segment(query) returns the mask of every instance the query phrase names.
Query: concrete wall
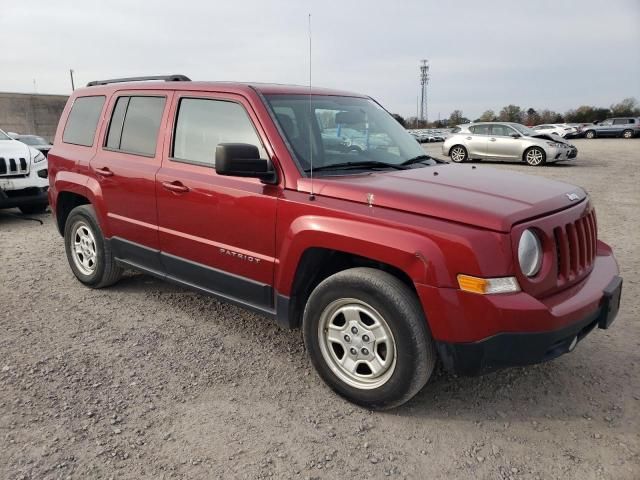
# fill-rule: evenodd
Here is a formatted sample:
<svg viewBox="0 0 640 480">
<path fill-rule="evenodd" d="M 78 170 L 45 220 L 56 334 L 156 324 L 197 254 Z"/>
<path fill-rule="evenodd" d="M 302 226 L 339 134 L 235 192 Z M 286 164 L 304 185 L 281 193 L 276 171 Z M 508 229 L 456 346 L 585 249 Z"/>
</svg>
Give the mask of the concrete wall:
<svg viewBox="0 0 640 480">
<path fill-rule="evenodd" d="M 59 118 L 69 97 L 62 95 L 7 93 L 0 92 L 0 128 L 6 132 L 15 132 L 23 134 L 36 134 L 53 141 Z"/>
</svg>

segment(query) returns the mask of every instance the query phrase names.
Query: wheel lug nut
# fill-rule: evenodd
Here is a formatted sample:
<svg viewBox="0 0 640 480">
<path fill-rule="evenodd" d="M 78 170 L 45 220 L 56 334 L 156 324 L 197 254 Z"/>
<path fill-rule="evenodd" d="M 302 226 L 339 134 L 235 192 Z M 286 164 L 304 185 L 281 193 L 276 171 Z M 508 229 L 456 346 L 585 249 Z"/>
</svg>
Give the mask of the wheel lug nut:
<svg viewBox="0 0 640 480">
<path fill-rule="evenodd" d="M 352 347 L 351 349 L 350 347 L 350 353 L 353 355 L 357 355 L 357 349 Z"/>
<path fill-rule="evenodd" d="M 354 335 L 358 333 L 358 330 L 354 325 L 351 329 L 351 331 Z"/>
<path fill-rule="evenodd" d="M 368 349 L 363 347 L 361 350 L 361 353 L 366 356 L 367 355 L 369 354 L 369 350 Z"/>
<path fill-rule="evenodd" d="M 363 335 L 362 340 L 365 342 L 369 342 L 370 339 L 368 335 L 364 334 L 366 335 Z"/>
<path fill-rule="evenodd" d="M 346 342 L 350 342 L 351 340 L 350 336 L 349 335 L 345 335 L 344 338 L 344 339 Z"/>
</svg>

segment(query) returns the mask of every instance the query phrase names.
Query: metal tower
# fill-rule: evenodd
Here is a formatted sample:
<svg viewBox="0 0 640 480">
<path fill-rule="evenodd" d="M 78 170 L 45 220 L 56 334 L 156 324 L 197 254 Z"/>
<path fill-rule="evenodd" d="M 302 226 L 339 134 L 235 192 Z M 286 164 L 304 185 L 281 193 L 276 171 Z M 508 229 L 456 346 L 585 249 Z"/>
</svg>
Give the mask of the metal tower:
<svg viewBox="0 0 640 480">
<path fill-rule="evenodd" d="M 427 111 L 427 87 L 429 80 L 429 68 L 428 60 L 422 59 L 420 66 L 420 78 L 421 92 L 420 113 L 419 117 L 421 121 L 426 122 L 428 118 Z"/>
</svg>

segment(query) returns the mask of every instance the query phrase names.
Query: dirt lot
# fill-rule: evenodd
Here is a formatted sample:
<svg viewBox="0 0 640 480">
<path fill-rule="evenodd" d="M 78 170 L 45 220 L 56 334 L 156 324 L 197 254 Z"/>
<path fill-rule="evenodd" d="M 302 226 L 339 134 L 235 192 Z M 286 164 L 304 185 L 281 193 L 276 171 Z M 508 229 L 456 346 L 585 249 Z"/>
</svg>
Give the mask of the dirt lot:
<svg viewBox="0 0 640 480">
<path fill-rule="evenodd" d="M 621 313 L 610 331 L 595 330 L 572 353 L 547 364 L 501 372 L 478 378 L 457 378 L 440 373 L 412 402 L 391 412 L 375 413 L 357 408 L 333 394 L 318 378 L 306 357 L 300 331 L 284 331 L 259 316 L 142 275 L 132 275 L 108 290 L 92 291 L 73 279 L 64 254 L 63 243 L 48 215 L 39 216 L 45 225 L 21 218 L 17 210 L 0 212 L 0 479 L 107 478 L 391 478 L 640 479 L 640 283 L 634 277 L 640 270 L 640 140 L 576 140 L 580 159 L 569 164 L 537 168 L 515 165 L 494 166 L 577 183 L 588 189 L 597 205 L 601 239 L 614 246 L 625 280 Z M 440 153 L 440 144 L 424 146 L 428 152 Z"/>
</svg>

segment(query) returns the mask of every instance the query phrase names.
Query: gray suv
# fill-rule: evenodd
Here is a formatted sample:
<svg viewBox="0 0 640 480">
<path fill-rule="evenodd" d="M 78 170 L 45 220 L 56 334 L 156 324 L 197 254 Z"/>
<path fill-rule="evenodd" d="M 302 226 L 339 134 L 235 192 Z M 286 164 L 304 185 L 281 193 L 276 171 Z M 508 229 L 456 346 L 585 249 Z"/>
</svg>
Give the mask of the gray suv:
<svg viewBox="0 0 640 480">
<path fill-rule="evenodd" d="M 591 139 L 598 137 L 615 137 L 632 138 L 640 135 L 640 118 L 636 117 L 616 117 L 614 118 L 610 118 L 592 125 L 584 126 L 582 132 L 586 138 Z"/>
</svg>

